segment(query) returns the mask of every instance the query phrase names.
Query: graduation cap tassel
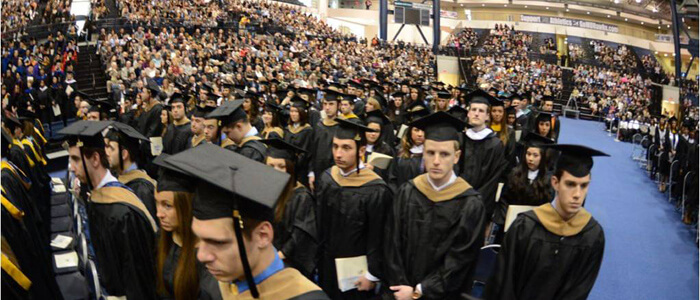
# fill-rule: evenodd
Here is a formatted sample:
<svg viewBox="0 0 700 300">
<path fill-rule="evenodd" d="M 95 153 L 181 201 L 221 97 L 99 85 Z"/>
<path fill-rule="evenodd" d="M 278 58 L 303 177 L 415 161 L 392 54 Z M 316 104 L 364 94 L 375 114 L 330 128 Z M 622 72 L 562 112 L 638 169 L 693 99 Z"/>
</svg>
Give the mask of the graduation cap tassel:
<svg viewBox="0 0 700 300">
<path fill-rule="evenodd" d="M 255 283 L 252 272 L 249 262 L 247 258 L 247 253 L 245 248 L 242 230 L 243 230 L 243 221 L 240 214 L 237 201 L 234 200 L 234 208 L 233 212 L 234 224 L 234 231 L 236 236 L 240 257 L 244 271 L 245 275 L 251 294 L 255 299 L 259 298 L 259 292 Z M 234 192 L 235 190 L 235 183 L 233 180 L 234 176 L 232 176 L 232 186 Z M 236 169 L 235 168 L 231 168 L 232 173 L 235 173 Z"/>
</svg>

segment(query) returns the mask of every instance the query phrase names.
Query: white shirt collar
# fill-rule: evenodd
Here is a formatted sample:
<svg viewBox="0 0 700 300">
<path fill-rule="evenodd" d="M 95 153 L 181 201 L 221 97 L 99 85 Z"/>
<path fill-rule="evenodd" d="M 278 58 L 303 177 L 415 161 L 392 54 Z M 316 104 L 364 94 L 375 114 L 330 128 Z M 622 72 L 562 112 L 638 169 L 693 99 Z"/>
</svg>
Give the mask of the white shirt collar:
<svg viewBox="0 0 700 300">
<path fill-rule="evenodd" d="M 251 128 L 245 136 L 246 137 L 254 136 L 258 134 L 258 131 L 256 127 L 252 126 L 251 127 Z"/>
<path fill-rule="evenodd" d="M 113 176 L 109 170 L 107 170 L 105 174 L 105 175 L 100 182 L 95 188 L 96 189 L 98 189 L 102 187 L 111 182 L 113 182 L 118 181 L 116 177 Z"/>
<path fill-rule="evenodd" d="M 516 118 L 518 118 L 524 114 L 525 113 L 521 110 L 519 108 L 516 112 Z"/>
<path fill-rule="evenodd" d="M 469 128 L 466 132 L 466 134 L 470 139 L 475 140 L 482 140 L 487 137 L 491 132 L 492 134 L 492 130 L 488 128 L 484 128 L 484 129 L 478 132 L 474 131 L 473 128 Z"/>
<path fill-rule="evenodd" d="M 366 147 L 366 151 L 368 152 L 372 152 L 373 150 L 374 145 L 367 144 Z"/>
<path fill-rule="evenodd" d="M 354 168 L 350 171 L 346 173 L 341 169 L 339 167 L 339 171 L 341 175 L 341 176 L 346 177 L 354 173 L 359 169 L 360 170 L 364 169 L 365 167 L 364 163 L 360 161 L 359 166 L 359 168 Z"/>
<path fill-rule="evenodd" d="M 535 180 L 538 175 L 539 171 L 539 169 L 533 171 L 532 170 L 528 170 L 528 174 L 527 176 L 530 181 L 531 182 Z"/>
<path fill-rule="evenodd" d="M 429 183 L 434 190 L 439 192 L 440 191 L 448 187 L 454 183 L 456 181 L 457 177 L 454 172 L 453 170 L 450 177 L 450 178 L 447 182 L 440 186 L 436 186 L 430 178 L 429 175 L 427 178 Z"/>
<path fill-rule="evenodd" d="M 423 152 L 423 145 L 419 145 L 421 146 L 413 146 L 410 150 L 411 153 L 414 154 L 422 154 Z"/>
</svg>

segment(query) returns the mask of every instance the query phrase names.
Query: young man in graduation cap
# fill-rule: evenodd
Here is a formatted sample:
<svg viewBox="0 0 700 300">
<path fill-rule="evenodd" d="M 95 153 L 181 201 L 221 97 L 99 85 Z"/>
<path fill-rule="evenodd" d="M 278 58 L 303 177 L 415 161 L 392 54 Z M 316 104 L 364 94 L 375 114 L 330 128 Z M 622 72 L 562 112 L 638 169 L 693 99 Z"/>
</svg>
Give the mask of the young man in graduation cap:
<svg viewBox="0 0 700 300">
<path fill-rule="evenodd" d="M 309 184 L 312 190 L 315 188 L 315 178 L 333 165 L 332 142 L 338 124 L 337 120 L 339 103 L 342 98 L 341 94 L 331 89 L 326 89 L 323 101 L 323 111 L 326 117 L 314 125 L 309 152 L 310 155 L 308 173 Z"/>
<path fill-rule="evenodd" d="M 340 117 L 347 120 L 354 119 L 358 119 L 358 117 L 354 112 L 354 95 L 344 94 L 340 94 L 341 99 L 339 103 Z"/>
<path fill-rule="evenodd" d="M 487 219 L 490 220 L 494 208 L 498 182 L 508 163 L 505 157 L 505 147 L 495 132 L 486 126 L 486 122 L 489 118 L 491 104 L 500 100 L 477 88 L 477 90 L 468 95 L 469 104 L 468 121 L 471 128 L 467 129 L 462 146 L 462 158 L 459 175 L 463 178 L 474 188 L 478 190 L 484 203 Z"/>
<path fill-rule="evenodd" d="M 483 243 L 482 229 L 485 222 L 484 207 L 478 192 L 469 185 L 466 181 L 455 174 L 454 169 L 460 158 L 460 132 L 465 126 L 464 122 L 457 119 L 445 112 L 438 112 L 413 122 L 411 126 L 419 128 L 426 133 L 423 157 L 427 173 L 418 176 L 402 186 L 398 191 L 388 215 L 387 225 L 385 234 L 386 278 L 389 289 L 386 294 L 391 295 L 397 300 L 420 299 L 456 299 L 470 288 L 470 282 L 466 281 L 475 265 L 480 247 Z"/>
<path fill-rule="evenodd" d="M 605 241 L 603 229 L 587 210 L 583 207 L 591 181 L 591 172 L 594 156 L 609 156 L 604 153 L 584 146 L 574 145 L 547 145 L 547 147 L 561 151 L 550 183 L 556 192 L 556 196 L 553 202 L 544 204 L 531 211 L 519 215 L 508 230 L 497 259 L 496 268 L 486 287 L 486 299 L 586 299 L 594 284 L 602 261 Z"/>
<path fill-rule="evenodd" d="M 392 193 L 386 183 L 374 172 L 366 167 L 360 158 L 365 155 L 366 139 L 365 133 L 373 130 L 361 124 L 341 119 L 333 136 L 332 151 L 335 165 L 321 173 L 316 183 L 315 194 L 318 208 L 320 252 L 319 271 L 319 285 L 334 299 L 368 299 L 374 296 L 373 289 L 382 276 L 384 260 L 382 250 L 385 215 L 391 202 Z M 368 268 L 354 283 L 354 287 L 343 292 L 338 285 L 335 259 L 356 257 L 365 255 Z"/>
<path fill-rule="evenodd" d="M 140 168 L 143 162 L 140 150 L 141 143 L 149 143 L 149 140 L 133 128 L 125 124 L 119 123 L 112 123 L 110 128 L 105 136 L 105 151 L 109 164 L 110 169 L 117 175 L 117 179 L 123 184 L 127 186 L 145 205 L 154 220 L 158 220 L 156 213 L 155 192 L 156 181 Z"/>
<path fill-rule="evenodd" d="M 542 105 L 540 113 L 548 113 L 550 118 L 550 123 L 554 141 L 557 142 L 559 137 L 560 129 L 560 122 L 558 116 L 554 114 L 553 107 L 554 109 L 554 97 L 550 96 L 544 96 Z"/>
<path fill-rule="evenodd" d="M 198 146 L 206 141 L 206 136 L 204 131 L 205 125 L 206 116 L 215 109 L 211 107 L 204 107 L 196 106 L 191 116 L 192 121 L 191 126 L 192 137 L 188 144 L 188 148 L 192 148 Z"/>
<path fill-rule="evenodd" d="M 163 138 L 163 153 L 170 154 L 176 154 L 188 148 L 188 144 L 192 138 L 193 134 L 191 129 L 190 120 L 186 114 L 186 101 L 180 93 L 176 93 L 171 96 L 171 99 L 169 104 L 173 120 L 172 124 L 168 125 L 165 135 Z"/>
<path fill-rule="evenodd" d="M 236 152 L 253 160 L 264 163 L 265 159 L 266 148 L 258 135 L 258 130 L 250 123 L 247 115 L 242 106 L 244 100 L 233 100 L 225 103 L 207 115 L 207 118 L 214 118 L 219 120 L 219 129 L 226 135 L 226 139 L 222 141 L 220 146 Z"/>
<path fill-rule="evenodd" d="M 148 138 L 160 136 L 162 129 L 161 115 L 163 107 L 158 98 L 159 98 L 160 88 L 154 81 L 150 81 L 146 89 L 141 93 L 143 106 L 143 111 L 137 121 L 138 127 L 138 131 L 146 137 Z"/>
<path fill-rule="evenodd" d="M 218 281 L 223 299 L 289 299 L 302 300 L 313 299 L 324 300 L 328 298 L 319 288 L 295 269 L 285 267 L 273 246 L 274 232 L 272 223 L 275 206 L 290 178 L 289 174 L 283 173 L 233 152 L 211 144 L 206 144 L 169 157 L 165 161 L 193 178 L 197 179 L 192 207 L 193 215 L 192 229 L 200 240 L 197 257 Z"/>
<path fill-rule="evenodd" d="M 86 202 L 88 221 L 86 236 L 95 254 L 97 268 L 101 283 L 108 295 L 118 297 L 124 296 L 130 299 L 156 299 L 154 244 L 158 227 L 146 207 L 131 190 L 117 180 L 108 170 L 109 165 L 105 151 L 105 142 L 101 132 L 110 126 L 111 122 L 103 121 L 78 121 L 63 129 L 58 133 L 68 136 L 70 170 L 80 180 L 82 187 L 88 190 L 90 195 Z"/>
</svg>

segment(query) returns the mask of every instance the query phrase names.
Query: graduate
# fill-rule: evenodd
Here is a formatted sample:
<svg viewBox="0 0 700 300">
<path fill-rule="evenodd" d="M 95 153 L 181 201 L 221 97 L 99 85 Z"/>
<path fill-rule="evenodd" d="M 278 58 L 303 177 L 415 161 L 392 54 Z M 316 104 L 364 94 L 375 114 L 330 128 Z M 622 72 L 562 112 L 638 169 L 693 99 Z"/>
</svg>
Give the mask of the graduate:
<svg viewBox="0 0 700 300">
<path fill-rule="evenodd" d="M 30 179 L 7 158 L 12 142 L 12 138 L 6 131 L 2 129 L 2 215 L 0 228 L 2 232 L 2 294 L 12 299 L 61 299 L 59 288 L 54 277 L 50 250 L 47 243 L 46 233 L 36 220 L 40 217 L 29 193 Z"/>
<path fill-rule="evenodd" d="M 374 110 L 366 114 L 365 122 L 367 127 L 373 130 L 365 133 L 367 140 L 366 153 L 363 160 L 366 164 L 370 155 L 375 152 L 391 156 L 395 156 L 395 151 L 386 140 L 384 126 L 391 126 L 391 121 L 379 110 Z M 383 178 L 383 179 L 388 178 L 387 170 L 383 170 L 379 168 L 376 168 L 370 164 L 366 166 L 371 169 Z"/>
<path fill-rule="evenodd" d="M 385 182 L 375 173 L 366 167 L 360 159 L 365 153 L 366 145 L 365 132 L 372 130 L 360 124 L 338 119 L 339 128 L 334 132 L 332 150 L 335 165 L 321 173 L 316 184 L 315 196 L 317 203 L 321 249 L 319 264 L 319 284 L 332 299 L 368 299 L 374 296 L 373 290 L 382 276 L 384 262 L 382 248 L 385 216 L 391 202 L 392 194 Z M 352 257 L 366 256 L 368 269 L 355 283 L 356 288 L 341 292 L 338 286 L 335 259 Z"/>
<path fill-rule="evenodd" d="M 591 180 L 591 169 L 593 165 L 593 156 L 608 156 L 605 153 L 579 145 L 551 145 L 547 146 L 562 152 L 557 161 L 554 174 L 551 178 L 551 184 L 556 193 L 554 201 L 540 206 L 531 211 L 520 214 L 513 223 L 506 234 L 497 259 L 495 271 L 486 286 L 486 299 L 586 299 L 594 284 L 602 261 L 605 243 L 604 233 L 602 227 L 583 206 Z"/>
<path fill-rule="evenodd" d="M 413 122 L 411 126 L 420 128 L 426 132 L 423 158 L 427 173 L 418 176 L 402 186 L 397 193 L 389 211 L 385 234 L 386 278 L 389 289 L 385 294 L 385 298 L 398 299 L 458 299 L 461 293 L 467 292 L 472 285 L 467 279 L 475 266 L 480 247 L 483 241 L 482 229 L 485 221 L 484 207 L 478 192 L 469 185 L 466 181 L 455 174 L 454 167 L 461 157 L 459 140 L 461 130 L 465 127 L 465 123 L 444 112 L 438 112 Z"/>
<path fill-rule="evenodd" d="M 137 299 L 156 299 L 154 244 L 158 229 L 155 221 L 151 216 L 146 207 L 130 189 L 120 182 L 109 172 L 104 139 L 100 133 L 112 123 L 107 121 L 78 121 L 63 129 L 58 133 L 68 136 L 70 170 L 80 180 L 81 188 L 89 190 L 90 196 L 87 200 L 88 232 L 87 238 L 95 254 L 95 261 L 101 285 L 109 296 Z"/>
<path fill-rule="evenodd" d="M 544 96 L 542 106 L 540 112 L 550 113 L 550 122 L 552 133 L 552 137 L 556 144 L 558 140 L 560 131 L 560 122 L 558 116 L 554 114 L 554 97 L 550 96 Z"/>
<path fill-rule="evenodd" d="M 193 137 L 193 133 L 191 129 L 191 122 L 187 115 L 185 99 L 178 92 L 172 95 L 169 105 L 173 121 L 167 128 L 162 140 L 163 144 L 163 149 L 162 153 L 171 154 L 176 154 L 188 148 L 188 144 Z"/>
<path fill-rule="evenodd" d="M 553 141 L 555 141 L 555 133 L 552 127 L 552 121 L 553 117 L 550 113 L 546 112 L 539 112 L 536 118 L 536 126 L 533 131 L 537 134 L 541 136 L 547 137 Z"/>
<path fill-rule="evenodd" d="M 273 245 L 274 237 L 273 220 L 275 206 L 290 179 L 289 175 L 249 159 L 236 153 L 211 144 L 206 144 L 169 157 L 164 161 L 196 180 L 194 184 L 195 189 L 192 210 L 193 215 L 192 230 L 200 240 L 197 258 L 219 282 L 219 287 L 223 299 L 267 299 L 322 300 L 329 299 L 316 285 L 293 268 L 286 268 Z"/>
<path fill-rule="evenodd" d="M 270 139 L 274 138 L 283 139 L 284 137 L 284 130 L 281 123 L 281 116 L 283 108 L 278 105 L 271 103 L 265 103 L 262 118 L 264 125 L 263 131 L 259 133 L 259 136 L 264 139 Z"/>
<path fill-rule="evenodd" d="M 137 131 L 128 125 L 121 123 L 113 122 L 105 137 L 105 151 L 110 168 L 117 175 L 117 179 L 123 184 L 127 186 L 143 203 L 146 207 L 154 220 L 157 220 L 156 213 L 156 205 L 154 195 L 156 184 L 155 180 L 139 167 L 143 165 L 143 161 L 140 153 L 141 143 L 150 143 L 147 139 Z"/>
<path fill-rule="evenodd" d="M 295 95 L 290 101 L 288 126 L 287 124 L 284 133 L 284 141 L 298 148 L 305 150 L 305 152 L 297 156 L 294 162 L 295 168 L 296 180 L 308 187 L 309 160 L 310 156 L 309 152 L 311 140 L 314 131 L 308 121 L 308 115 L 309 103 L 303 98 Z"/>
<path fill-rule="evenodd" d="M 487 218 L 491 218 L 495 204 L 495 198 L 498 184 L 502 174 L 507 166 L 507 162 L 505 158 L 505 147 L 497 135 L 491 129 L 486 127 L 491 103 L 499 100 L 479 89 L 468 95 L 469 104 L 468 121 L 471 128 L 467 129 L 462 146 L 462 156 L 459 175 L 467 181 L 471 186 L 479 191 L 486 210 Z"/>
<path fill-rule="evenodd" d="M 491 106 L 489 116 L 489 128 L 498 136 L 505 148 L 505 157 L 508 162 L 508 169 L 509 169 L 515 166 L 517 162 L 516 156 L 516 146 L 517 142 L 515 136 L 515 132 L 513 128 L 507 124 L 507 119 L 505 113 L 504 101 L 495 97 L 491 99 Z"/>
<path fill-rule="evenodd" d="M 312 279 L 316 264 L 316 254 L 318 249 L 317 234 L 317 220 L 315 210 L 315 202 L 309 190 L 299 182 L 295 180 L 294 165 L 297 156 L 305 152 L 304 150 L 294 146 L 280 139 L 261 140 L 268 146 L 266 164 L 281 172 L 289 174 L 294 180 L 289 181 L 275 209 L 274 223 L 275 235 L 273 245 L 279 250 L 278 254 L 285 264 L 300 271 L 307 278 Z"/>
<path fill-rule="evenodd" d="M 192 119 L 191 126 L 192 137 L 189 143 L 189 148 L 195 147 L 205 142 L 206 142 L 206 136 L 204 131 L 205 127 L 204 123 L 208 114 L 215 109 L 211 107 L 204 107 L 196 106 L 192 114 L 191 119 Z"/>
<path fill-rule="evenodd" d="M 160 89 L 154 81 L 150 81 L 146 89 L 141 94 L 142 99 L 143 111 L 138 118 L 137 123 L 139 132 L 148 138 L 160 136 L 163 128 L 160 118 L 163 108 L 163 107 L 158 98 L 160 93 Z"/>
<path fill-rule="evenodd" d="M 337 92 L 330 89 L 326 89 L 323 101 L 323 112 L 325 112 L 325 118 L 314 125 L 309 151 L 310 155 L 309 162 L 309 171 L 308 178 L 310 189 L 315 190 L 315 180 L 318 173 L 318 176 L 333 165 L 332 144 L 333 138 L 338 125 L 337 120 L 339 103 L 342 96 Z"/>
<path fill-rule="evenodd" d="M 392 191 L 396 191 L 400 186 L 424 172 L 424 165 L 422 161 L 423 149 L 423 144 L 425 140 L 425 132 L 421 129 L 408 125 L 405 135 L 401 139 L 400 149 L 389 167 L 388 174 L 389 179 L 388 183 Z M 422 101 L 418 101 L 408 110 L 407 117 L 408 121 L 414 121 L 431 113 Z"/>
<path fill-rule="evenodd" d="M 169 154 L 162 154 L 155 159 L 154 163 L 160 167 L 157 188 L 155 195 L 157 206 L 157 215 L 161 226 L 161 230 L 157 243 L 156 257 L 157 283 L 159 296 L 163 299 L 191 299 L 212 300 L 221 299 L 221 294 L 216 280 L 196 258 L 196 246 L 198 239 L 191 229 L 192 219 L 192 202 L 194 187 L 192 178 L 180 173 L 177 168 L 163 161 Z"/>
<path fill-rule="evenodd" d="M 221 145 L 223 148 L 232 149 L 237 153 L 256 161 L 264 163 L 266 150 L 265 145 L 261 143 L 258 135 L 258 131 L 248 120 L 248 116 L 243 108 L 244 100 L 234 100 L 223 104 L 207 115 L 207 118 L 213 118 L 219 120 L 219 125 L 220 129 L 226 136 L 226 140 L 232 141 L 233 145 L 227 145 L 231 142 L 222 141 Z M 231 146 L 236 148 L 230 148 Z"/>
</svg>

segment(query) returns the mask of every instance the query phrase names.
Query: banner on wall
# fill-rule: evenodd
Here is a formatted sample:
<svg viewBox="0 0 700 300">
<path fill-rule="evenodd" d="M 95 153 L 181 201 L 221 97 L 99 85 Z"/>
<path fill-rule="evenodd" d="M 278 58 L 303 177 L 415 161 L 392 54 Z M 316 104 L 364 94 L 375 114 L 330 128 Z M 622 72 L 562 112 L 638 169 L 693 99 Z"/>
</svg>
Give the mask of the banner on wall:
<svg viewBox="0 0 700 300">
<path fill-rule="evenodd" d="M 673 35 L 671 34 L 655 34 L 656 41 L 659 42 L 668 43 L 672 43 L 674 42 Z M 680 44 L 687 44 L 689 41 L 688 37 L 685 35 L 681 35 L 679 36 L 680 40 Z"/>
<path fill-rule="evenodd" d="M 589 21 L 583 20 L 566 18 L 546 16 L 528 15 L 522 14 L 520 22 L 533 23 L 538 23 L 545 24 L 558 25 L 572 27 L 576 27 L 586 29 L 598 30 L 607 32 L 612 33 L 619 33 L 619 27 L 615 25 Z"/>
<path fill-rule="evenodd" d="M 458 17 L 458 13 L 455 11 L 448 11 L 442 10 L 441 9 L 440 14 L 442 18 L 446 18 L 457 19 Z"/>
</svg>

